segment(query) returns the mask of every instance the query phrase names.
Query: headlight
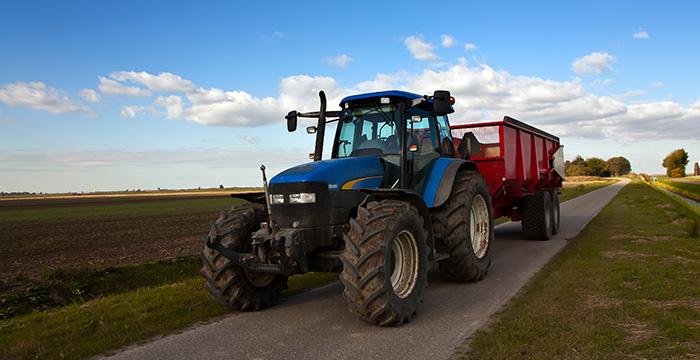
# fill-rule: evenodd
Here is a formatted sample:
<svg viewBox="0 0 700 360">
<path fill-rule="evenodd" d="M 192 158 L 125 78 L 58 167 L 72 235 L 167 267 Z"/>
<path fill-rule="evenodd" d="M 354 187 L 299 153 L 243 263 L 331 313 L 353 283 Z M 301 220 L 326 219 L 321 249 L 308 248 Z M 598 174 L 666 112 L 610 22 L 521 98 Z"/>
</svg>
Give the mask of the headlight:
<svg viewBox="0 0 700 360">
<path fill-rule="evenodd" d="M 289 202 L 293 204 L 298 204 L 315 203 L 316 201 L 316 194 L 314 193 L 299 193 L 295 194 L 290 194 L 289 197 Z"/>
<path fill-rule="evenodd" d="M 284 195 L 282 194 L 271 194 L 270 197 L 270 204 L 273 205 L 280 204 L 284 204 Z"/>
</svg>

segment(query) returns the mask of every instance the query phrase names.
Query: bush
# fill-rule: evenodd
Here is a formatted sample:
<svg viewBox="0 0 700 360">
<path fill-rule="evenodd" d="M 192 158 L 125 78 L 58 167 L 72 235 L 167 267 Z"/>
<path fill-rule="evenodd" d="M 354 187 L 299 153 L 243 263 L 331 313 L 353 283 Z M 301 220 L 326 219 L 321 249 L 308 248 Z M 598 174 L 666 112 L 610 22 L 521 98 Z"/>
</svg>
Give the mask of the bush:
<svg viewBox="0 0 700 360">
<path fill-rule="evenodd" d="M 685 169 L 683 168 L 674 168 L 676 169 L 671 169 L 671 170 L 667 172 L 667 175 L 672 178 L 677 178 L 684 177 L 685 175 Z"/>
<path fill-rule="evenodd" d="M 663 159 L 662 165 L 667 169 L 667 176 L 672 177 L 685 177 L 685 168 L 689 162 L 688 158 L 688 154 L 685 150 L 681 148 L 673 151 Z"/>
</svg>

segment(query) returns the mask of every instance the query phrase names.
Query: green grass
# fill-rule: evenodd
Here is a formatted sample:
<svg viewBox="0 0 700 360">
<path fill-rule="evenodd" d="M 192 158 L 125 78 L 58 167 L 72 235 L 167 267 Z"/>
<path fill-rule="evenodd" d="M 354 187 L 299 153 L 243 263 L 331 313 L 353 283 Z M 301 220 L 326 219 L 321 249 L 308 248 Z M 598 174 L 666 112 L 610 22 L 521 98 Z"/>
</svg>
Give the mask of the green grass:
<svg viewBox="0 0 700 360">
<path fill-rule="evenodd" d="M 524 289 L 500 311 L 488 327 L 476 332 L 471 339 L 468 349 L 457 354 L 459 358 L 474 359 L 576 358 L 697 358 L 700 353 L 700 240 L 697 236 L 697 216 L 640 181 L 635 181 L 621 190 L 619 194 L 587 227 L 578 237 L 538 273 Z M 694 236 L 690 229 L 694 226 L 696 230 Z"/>
<path fill-rule="evenodd" d="M 0 207 L 0 222 L 48 220 L 82 220 L 103 219 L 174 215 L 187 213 L 213 211 L 224 209 L 241 201 L 227 197 L 205 197 L 201 198 L 152 200 L 140 202 L 130 202 L 128 198 L 122 198 L 118 201 L 112 201 L 107 204 L 76 203 L 64 206 L 50 207 L 41 206 L 36 208 L 30 207 L 19 209 L 4 209 Z"/>
<path fill-rule="evenodd" d="M 655 184 L 668 190 L 696 201 L 700 201 L 700 183 L 687 182 L 664 178 L 665 179 L 659 179 Z"/>
<path fill-rule="evenodd" d="M 195 256 L 190 256 L 135 265 L 112 267 L 100 270 L 89 268 L 53 270 L 40 275 L 38 279 L 31 279 L 24 277 L 16 277 L 4 284 L 4 290 L 0 292 L 0 319 L 7 319 L 15 316 L 29 313 L 36 310 L 45 310 L 56 307 L 86 302 L 97 297 L 121 293 L 144 287 L 153 287 L 181 281 L 196 276 L 201 266 L 201 260 Z"/>
<path fill-rule="evenodd" d="M 143 341 L 155 336 L 169 333 L 192 325 L 198 322 L 218 317 L 229 313 L 214 301 L 204 288 L 204 281 L 198 277 L 192 277 L 179 282 L 156 287 L 141 288 L 134 291 L 99 298 L 80 304 L 71 305 L 44 312 L 36 312 L 6 320 L 0 321 L 0 358 L 8 360 L 21 359 L 82 359 L 131 344 Z M 337 274 L 321 273 L 292 276 L 289 281 L 289 288 L 283 295 L 290 296 L 337 280 Z"/>
<path fill-rule="evenodd" d="M 613 179 L 607 179 L 598 181 L 581 183 L 579 184 L 574 183 L 570 184 L 566 184 L 562 189 L 560 196 L 560 202 L 563 202 L 585 194 L 592 191 L 596 190 L 609 185 L 617 181 Z"/>
</svg>

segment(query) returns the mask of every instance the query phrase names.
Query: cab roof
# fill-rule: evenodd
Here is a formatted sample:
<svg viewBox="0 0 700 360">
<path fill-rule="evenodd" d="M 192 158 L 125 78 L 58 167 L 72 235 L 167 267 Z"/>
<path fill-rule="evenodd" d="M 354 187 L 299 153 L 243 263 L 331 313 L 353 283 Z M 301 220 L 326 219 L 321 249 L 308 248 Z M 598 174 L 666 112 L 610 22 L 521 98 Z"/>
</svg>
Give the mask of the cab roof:
<svg viewBox="0 0 700 360">
<path fill-rule="evenodd" d="M 421 95 L 409 92 L 397 90 L 389 90 L 387 91 L 373 92 L 369 93 L 359 94 L 348 96 L 342 99 L 339 106 L 343 107 L 347 102 L 361 100 L 365 99 L 385 97 L 405 99 L 406 100 L 412 100 L 424 97 Z M 429 100 L 430 103 L 433 100 Z"/>
</svg>

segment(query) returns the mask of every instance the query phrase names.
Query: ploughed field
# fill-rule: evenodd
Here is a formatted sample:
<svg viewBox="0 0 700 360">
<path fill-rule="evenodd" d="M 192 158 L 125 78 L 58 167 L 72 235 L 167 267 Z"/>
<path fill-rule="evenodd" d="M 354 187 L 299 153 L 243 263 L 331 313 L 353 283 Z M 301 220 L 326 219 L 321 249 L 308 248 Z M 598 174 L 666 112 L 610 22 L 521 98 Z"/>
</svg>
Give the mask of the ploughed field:
<svg viewBox="0 0 700 360">
<path fill-rule="evenodd" d="M 11 200 L 0 200 L 0 284 L 19 275 L 31 278 L 54 269 L 82 267 L 100 268 L 128 264 L 134 264 L 195 254 L 200 250 L 203 237 L 220 210 L 226 209 L 240 201 L 229 197 L 230 191 L 223 191 L 219 194 L 197 194 L 175 195 L 83 198 L 78 197 Z"/>
</svg>

